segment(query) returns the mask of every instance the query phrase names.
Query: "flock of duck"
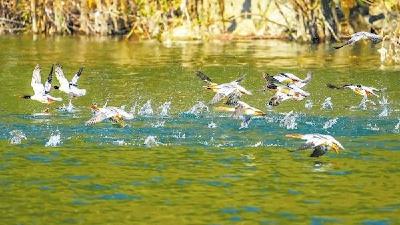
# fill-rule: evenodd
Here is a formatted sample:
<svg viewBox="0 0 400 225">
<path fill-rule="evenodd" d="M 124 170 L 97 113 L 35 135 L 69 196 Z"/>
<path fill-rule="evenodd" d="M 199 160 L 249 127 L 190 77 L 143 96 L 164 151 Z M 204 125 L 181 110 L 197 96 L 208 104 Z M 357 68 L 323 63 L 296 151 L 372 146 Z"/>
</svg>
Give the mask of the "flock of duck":
<svg viewBox="0 0 400 225">
<path fill-rule="evenodd" d="M 252 95 L 252 93 L 245 88 L 240 83 L 244 80 L 244 76 L 228 83 L 223 83 L 219 84 L 212 81 L 210 77 L 201 71 L 197 71 L 196 75 L 205 83 L 204 88 L 210 90 L 215 93 L 209 104 L 213 106 L 220 102 L 223 102 L 218 106 L 214 106 L 215 110 L 225 112 L 230 112 L 234 118 L 242 118 L 242 126 L 247 126 L 252 117 L 261 117 L 267 114 L 261 110 L 253 107 L 241 100 L 243 95 Z M 38 64 L 33 71 L 31 85 L 35 94 L 30 96 L 26 95 L 23 98 L 37 101 L 45 104 L 49 104 L 58 101 L 62 101 L 62 98 L 50 96 L 51 87 L 67 94 L 71 103 L 72 99 L 86 95 L 86 90 L 78 87 L 78 81 L 84 69 L 80 68 L 74 75 L 70 81 L 65 77 L 62 66 L 57 64 L 52 66 L 44 86 L 41 80 L 41 69 Z M 312 79 L 312 73 L 308 72 L 305 78 L 302 79 L 291 73 L 279 73 L 275 75 L 263 74 L 266 84 L 264 90 L 274 92 L 274 95 L 269 99 L 268 104 L 271 107 L 275 107 L 285 101 L 291 100 L 296 101 L 301 101 L 310 96 L 309 92 L 303 90 Z M 291 138 L 302 139 L 306 142 L 296 150 L 312 149 L 311 157 L 319 157 L 330 151 L 338 152 L 345 149 L 340 142 L 330 135 L 316 134 L 287 134 L 286 137 Z M 108 120 L 122 127 L 126 126 L 124 121 L 133 119 L 134 115 L 120 107 L 107 106 L 107 102 L 102 108 L 95 104 L 90 107 L 94 115 L 84 124 L 90 126 Z M 334 89 L 350 89 L 355 93 L 362 96 L 363 100 L 367 100 L 371 96 L 378 96 L 379 90 L 375 88 L 361 85 L 348 84 L 340 85 L 327 84 L 327 87 Z M 353 44 L 359 40 L 368 39 L 375 43 L 379 43 L 382 39 L 377 35 L 366 32 L 359 32 L 352 35 L 351 39 L 336 48 L 340 48 L 344 46 Z M 60 86 L 52 86 L 53 72 Z M 48 107 L 45 112 L 49 111 Z"/>
</svg>

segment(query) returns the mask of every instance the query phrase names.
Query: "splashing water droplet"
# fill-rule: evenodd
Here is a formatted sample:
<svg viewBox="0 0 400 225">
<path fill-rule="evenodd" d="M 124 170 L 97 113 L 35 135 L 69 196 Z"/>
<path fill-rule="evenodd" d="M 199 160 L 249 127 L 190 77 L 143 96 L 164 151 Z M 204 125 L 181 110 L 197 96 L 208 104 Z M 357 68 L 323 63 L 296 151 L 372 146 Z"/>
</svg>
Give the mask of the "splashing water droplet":
<svg viewBox="0 0 400 225">
<path fill-rule="evenodd" d="M 112 142 L 114 145 L 121 146 L 127 145 L 127 143 L 123 140 L 116 140 Z"/>
<path fill-rule="evenodd" d="M 326 124 L 323 125 L 323 129 L 328 129 L 332 127 L 333 125 L 337 123 L 338 118 L 333 118 L 335 119 L 331 119 L 324 123 Z"/>
<path fill-rule="evenodd" d="M 139 111 L 139 113 L 138 114 L 142 116 L 149 116 L 153 115 L 153 110 L 151 104 L 151 100 L 148 100 L 142 107 Z"/>
<path fill-rule="evenodd" d="M 285 127 L 290 130 L 293 129 L 297 129 L 297 124 L 296 120 L 298 116 L 297 114 L 292 111 L 290 111 L 290 112 L 286 114 L 284 118 L 280 121 L 280 125 L 281 127 Z"/>
<path fill-rule="evenodd" d="M 212 128 L 217 128 L 217 124 L 212 121 L 206 126 L 209 128 L 214 129 Z"/>
<path fill-rule="evenodd" d="M 209 109 L 207 105 L 200 101 L 199 102 L 192 106 L 192 108 L 185 113 L 192 114 L 193 114 L 197 116 L 198 115 L 203 112 L 209 112 Z"/>
<path fill-rule="evenodd" d="M 45 147 L 55 147 L 60 145 L 61 143 L 61 135 L 59 131 L 55 131 L 57 132 L 52 133 L 48 141 L 46 142 Z"/>
<path fill-rule="evenodd" d="M 155 147 L 159 145 L 160 143 L 155 139 L 158 137 L 154 136 L 149 136 L 145 139 L 144 144 L 147 147 Z"/>
<path fill-rule="evenodd" d="M 151 123 L 151 126 L 155 128 L 162 127 L 166 126 L 165 125 L 165 121 L 161 120 L 162 121 L 158 121 Z"/>
<path fill-rule="evenodd" d="M 334 109 L 333 108 L 333 104 L 331 100 L 331 97 L 327 97 L 321 105 L 321 109 L 330 110 Z"/>
<path fill-rule="evenodd" d="M 385 117 L 389 116 L 391 110 L 390 110 L 389 106 L 389 102 L 387 97 L 383 96 L 382 95 L 382 99 L 379 100 L 379 103 L 382 108 L 382 112 L 377 116 L 381 117 Z"/>
<path fill-rule="evenodd" d="M 312 100 L 308 99 L 307 99 L 305 103 L 305 108 L 309 110 L 313 107 L 313 103 Z"/>
<path fill-rule="evenodd" d="M 170 109 L 171 103 L 170 101 L 163 103 L 159 108 L 161 111 L 159 115 L 164 117 L 168 116 L 168 113 Z"/>
<path fill-rule="evenodd" d="M 400 119 L 398 119 L 398 123 L 395 125 L 394 130 L 395 133 L 399 133 L 400 131 Z"/>
<path fill-rule="evenodd" d="M 27 139 L 25 135 L 22 131 L 18 130 L 14 130 L 9 133 L 11 136 L 10 140 L 10 144 L 17 145 L 17 144 L 21 144 L 22 140 L 26 140 Z"/>
</svg>

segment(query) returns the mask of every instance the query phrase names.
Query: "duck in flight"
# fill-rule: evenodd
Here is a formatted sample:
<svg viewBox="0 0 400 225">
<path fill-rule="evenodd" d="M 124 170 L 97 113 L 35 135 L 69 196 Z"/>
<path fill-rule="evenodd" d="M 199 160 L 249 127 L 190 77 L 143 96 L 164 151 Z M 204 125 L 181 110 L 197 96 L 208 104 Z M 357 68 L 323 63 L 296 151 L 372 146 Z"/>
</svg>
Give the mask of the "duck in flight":
<svg viewBox="0 0 400 225">
<path fill-rule="evenodd" d="M 371 96 L 379 97 L 379 95 L 375 93 L 381 91 L 378 89 L 373 87 L 369 87 L 358 84 L 359 85 L 350 84 L 346 84 L 341 86 L 337 86 L 332 84 L 327 84 L 327 88 L 328 87 L 332 89 L 342 89 L 346 88 L 350 89 L 357 94 L 362 96 L 365 98 L 367 98 Z"/>
<path fill-rule="evenodd" d="M 281 102 L 292 99 L 293 100 L 300 101 L 309 96 L 309 93 L 301 89 L 311 81 L 312 76 L 311 72 L 308 72 L 307 76 L 304 80 L 299 78 L 293 74 L 287 73 L 281 73 L 277 75 L 273 76 L 264 73 L 263 77 L 267 82 L 266 86 L 265 86 L 264 90 L 272 90 L 276 92 L 271 98 L 267 104 L 271 106 L 278 106 Z"/>
<path fill-rule="evenodd" d="M 363 32 L 358 32 L 351 35 L 351 38 L 344 43 L 338 46 L 334 46 L 335 49 L 339 49 L 343 47 L 348 45 L 352 45 L 357 42 L 361 40 L 370 40 L 373 44 L 377 44 L 381 42 L 383 39 L 382 37 L 376 34 L 371 33 L 362 31 Z"/>
<path fill-rule="evenodd" d="M 334 150 L 338 154 L 340 150 L 344 150 L 344 147 L 333 137 L 329 135 L 315 134 L 287 134 L 286 137 L 305 140 L 306 142 L 296 150 L 301 150 L 312 149 L 313 151 L 310 156 L 311 157 L 317 157 L 321 156 L 325 154 L 330 150 Z"/>
<path fill-rule="evenodd" d="M 252 95 L 252 93 L 244 88 L 244 87 L 240 85 L 240 82 L 243 81 L 244 77 L 245 76 L 243 76 L 238 79 L 231 82 L 227 83 L 220 84 L 214 83 L 212 81 L 207 75 L 200 71 L 197 71 L 196 74 L 199 78 L 205 82 L 206 84 L 203 88 L 209 89 L 216 93 L 212 100 L 211 100 L 210 104 L 214 104 L 220 101 L 225 98 L 227 99 L 226 103 L 229 104 L 233 104 L 239 100 L 243 94 Z"/>
<path fill-rule="evenodd" d="M 246 103 L 242 101 L 238 101 L 229 105 L 232 105 L 230 106 L 222 106 L 216 107 L 214 108 L 218 111 L 228 112 L 232 112 L 232 116 L 235 118 L 241 118 L 242 120 L 241 128 L 247 127 L 250 122 L 251 118 L 255 116 L 264 116 L 267 114 L 262 111 L 254 107 L 253 107 Z"/>
<path fill-rule="evenodd" d="M 294 85 L 298 87 L 298 88 L 302 88 L 310 82 L 312 78 L 312 73 L 310 72 L 308 72 L 305 79 L 301 79 L 295 75 L 291 73 L 280 73 L 276 75 L 272 76 L 266 73 L 263 74 L 264 79 L 270 84 L 274 84 L 278 83 L 283 85 L 287 85 L 289 86 Z"/>
<path fill-rule="evenodd" d="M 49 74 L 47 80 L 44 85 L 42 84 L 41 79 L 41 70 L 40 65 L 36 65 L 32 75 L 31 85 L 33 89 L 34 93 L 35 94 L 31 96 L 27 95 L 23 96 L 24 99 L 31 99 L 45 104 L 49 104 L 54 102 L 57 101 L 62 101 L 62 98 L 60 98 L 54 97 L 50 95 L 51 86 L 53 74 L 53 66 L 52 66 Z"/>
<path fill-rule="evenodd" d="M 125 127 L 125 120 L 130 120 L 134 118 L 134 117 L 133 113 L 129 113 L 124 110 L 124 109 L 116 107 L 111 106 L 107 106 L 107 102 L 103 107 L 99 107 L 95 104 L 92 105 L 91 108 L 94 114 L 92 118 L 88 120 L 85 124 L 87 126 L 93 125 L 97 123 L 99 123 L 105 120 L 108 120 L 120 126 L 121 127 Z"/>
<path fill-rule="evenodd" d="M 73 97 L 80 97 L 86 95 L 86 91 L 87 90 L 78 88 L 78 81 L 82 73 L 83 69 L 82 66 L 79 70 L 73 77 L 70 83 L 65 76 L 61 65 L 57 64 L 55 69 L 55 73 L 56 77 L 60 84 L 60 86 L 54 86 L 54 88 L 66 93 L 67 94 L 72 98 Z"/>
</svg>

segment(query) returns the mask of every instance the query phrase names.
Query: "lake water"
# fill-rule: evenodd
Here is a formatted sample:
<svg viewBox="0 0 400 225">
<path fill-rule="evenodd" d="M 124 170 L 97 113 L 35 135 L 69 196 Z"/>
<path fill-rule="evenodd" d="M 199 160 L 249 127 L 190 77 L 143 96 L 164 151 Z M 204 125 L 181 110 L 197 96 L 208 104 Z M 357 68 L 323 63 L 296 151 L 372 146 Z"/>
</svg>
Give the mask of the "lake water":
<svg viewBox="0 0 400 225">
<path fill-rule="evenodd" d="M 172 43 L 169 47 L 150 40 L 138 43 L 111 39 L 76 37 L 33 38 L 28 36 L 1 36 L 0 41 L 0 130 L 0 224 L 7 224 L 301 224 L 398 224 L 400 220 L 400 105 L 399 68 L 392 66 L 380 67 L 378 49 L 365 43 L 335 51 L 328 45 L 311 46 L 279 41 L 195 42 Z M 30 83 L 33 67 L 39 63 L 42 67 L 42 77 L 46 76 L 52 63 L 61 63 L 68 79 L 82 66 L 86 67 L 78 84 L 89 92 L 86 96 L 73 101 L 76 111 L 70 113 L 56 109 L 68 103 L 66 95 L 54 90 L 51 95 L 64 97 L 64 103 L 51 105 L 51 115 L 37 115 L 45 108 L 41 103 L 20 99 L 21 95 L 32 94 Z M 246 74 L 243 85 L 253 92 L 253 96 L 244 96 L 243 100 L 267 112 L 266 118 L 254 118 L 247 129 L 239 129 L 241 121 L 211 109 L 191 110 L 199 101 L 207 104 L 213 95 L 202 87 L 203 83 L 194 74 L 200 68 L 217 82 L 227 82 Z M 303 78 L 308 71 L 313 71 L 313 80 L 306 88 L 311 94 L 307 108 L 304 101 L 298 102 L 288 101 L 272 109 L 267 109 L 265 104 L 273 93 L 263 92 L 262 73 L 292 72 Z M 131 107 L 136 104 L 138 111 L 149 99 L 153 115 L 138 115 L 122 129 L 106 122 L 89 127 L 83 125 L 91 116 L 89 107 L 92 103 Z M 331 151 L 319 158 L 309 158 L 310 151 L 289 152 L 301 145 L 300 141 L 284 138 L 288 133 L 319 133 L 332 135 L 347 148 L 338 155 Z M 325 83 L 343 84 L 348 83 L 361 84 L 385 89 L 379 98 L 371 98 L 377 105 L 368 104 L 366 111 L 359 107 L 361 97 L 348 90 L 326 89 Z M 164 102 L 171 102 L 168 114 L 160 115 Z M 330 96 L 333 109 L 325 109 L 321 106 Z"/>
</svg>

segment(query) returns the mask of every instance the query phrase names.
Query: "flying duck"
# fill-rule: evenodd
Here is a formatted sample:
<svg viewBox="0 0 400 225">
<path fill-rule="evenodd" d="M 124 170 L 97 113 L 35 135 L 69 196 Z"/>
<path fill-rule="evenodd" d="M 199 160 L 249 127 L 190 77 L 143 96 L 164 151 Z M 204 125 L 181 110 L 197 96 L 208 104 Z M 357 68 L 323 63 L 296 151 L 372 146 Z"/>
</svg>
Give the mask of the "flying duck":
<svg viewBox="0 0 400 225">
<path fill-rule="evenodd" d="M 374 44 L 376 44 L 380 43 L 383 39 L 378 35 L 372 33 L 361 31 L 363 32 L 358 32 L 351 35 L 351 38 L 341 45 L 337 46 L 334 46 L 335 49 L 339 49 L 343 47 L 348 45 L 352 45 L 357 42 L 361 40 L 369 40 Z"/>
<path fill-rule="evenodd" d="M 70 83 L 65 76 L 61 65 L 57 64 L 55 69 L 55 73 L 56 77 L 60 84 L 60 86 L 54 86 L 54 88 L 66 93 L 71 97 L 80 97 L 85 95 L 87 90 L 83 89 L 79 89 L 77 83 L 82 73 L 83 69 L 82 66 L 79 70 L 73 77 Z"/>
<path fill-rule="evenodd" d="M 303 145 L 298 148 L 297 150 L 301 150 L 312 149 L 313 151 L 310 156 L 311 157 L 318 157 L 323 155 L 328 152 L 326 151 L 332 150 L 336 152 L 338 154 L 340 150 L 344 150 L 344 148 L 336 139 L 329 135 L 315 134 L 287 134 L 286 137 L 300 139 L 307 141 Z"/>
<path fill-rule="evenodd" d="M 216 107 L 215 108 L 217 111 L 232 112 L 232 116 L 235 118 L 242 118 L 242 126 L 240 127 L 247 127 L 250 121 L 253 116 L 264 116 L 267 114 L 262 111 L 254 107 L 253 107 L 246 103 L 242 101 L 238 101 L 232 104 L 231 103 L 231 107 L 226 106 L 222 106 Z"/>
<path fill-rule="evenodd" d="M 53 66 L 52 66 L 46 82 L 45 85 L 42 84 L 41 79 L 41 70 L 40 65 L 36 65 L 32 75 L 31 85 L 33 89 L 34 93 L 35 94 L 31 96 L 27 95 L 23 96 L 24 99 L 30 99 L 38 101 L 45 104 L 49 104 L 54 102 L 57 101 L 62 101 L 62 98 L 60 98 L 54 97 L 50 95 L 51 85 L 53 73 Z"/>
<path fill-rule="evenodd" d="M 210 104 L 214 104 L 220 101 L 225 98 L 227 98 L 227 104 L 233 104 L 238 101 L 243 94 L 252 95 L 252 93 L 244 88 L 244 87 L 240 85 L 240 82 L 243 81 L 244 77 L 245 76 L 243 76 L 238 79 L 231 82 L 227 83 L 220 84 L 214 83 L 212 81 L 207 75 L 200 71 L 197 71 L 196 74 L 199 78 L 205 82 L 206 84 L 203 88 L 209 89 L 216 93 L 212 100 L 211 100 Z"/>
<path fill-rule="evenodd" d="M 306 77 L 305 79 L 301 79 L 295 75 L 291 73 L 279 73 L 276 75 L 272 76 L 267 73 L 264 73 L 263 75 L 264 79 L 268 81 L 268 84 L 273 83 L 271 84 L 277 83 L 285 85 L 294 85 L 298 87 L 298 88 L 302 88 L 310 82 L 312 78 L 312 73 L 310 72 L 308 72 Z"/>
<path fill-rule="evenodd" d="M 369 87 L 358 84 L 359 85 L 347 84 L 340 86 L 342 87 L 331 84 L 327 84 L 327 88 L 328 87 L 332 89 L 342 89 L 346 88 L 350 89 L 355 92 L 355 93 L 364 97 L 375 96 L 375 97 L 379 97 L 379 95 L 375 93 L 381 91 L 378 89 L 373 87 Z"/>
</svg>

